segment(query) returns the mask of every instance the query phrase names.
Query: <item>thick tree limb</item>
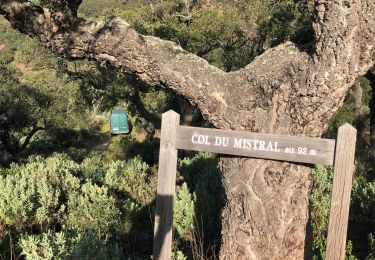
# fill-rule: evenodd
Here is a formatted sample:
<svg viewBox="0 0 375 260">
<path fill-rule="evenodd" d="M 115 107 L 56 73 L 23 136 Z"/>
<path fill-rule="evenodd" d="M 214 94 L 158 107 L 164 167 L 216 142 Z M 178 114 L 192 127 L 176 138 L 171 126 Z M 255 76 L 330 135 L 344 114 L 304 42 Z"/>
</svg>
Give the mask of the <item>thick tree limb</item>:
<svg viewBox="0 0 375 260">
<path fill-rule="evenodd" d="M 375 58 L 375 0 L 370 0 L 352 1 L 346 0 L 335 1 L 325 0 L 316 0 L 316 5 L 317 17 L 314 26 L 317 41 L 316 46 L 316 52 L 313 58 L 317 61 L 324 62 L 332 68 L 337 66 L 341 68 L 344 64 L 348 68 L 348 72 L 357 72 L 362 75 L 368 71 L 373 66 Z M 332 56 L 333 52 L 337 55 Z"/>
<path fill-rule="evenodd" d="M 328 111 L 334 113 L 354 79 L 374 64 L 374 15 L 374 0 L 362 1 L 317 1 L 318 16 L 315 28 L 317 37 L 316 52 L 312 57 L 300 51 L 290 43 L 282 45 L 266 52 L 245 68 L 236 72 L 226 73 L 210 65 L 204 60 L 183 50 L 174 43 L 139 34 L 123 21 L 113 18 L 101 23 L 72 19 L 58 11 L 65 8 L 64 1 L 54 1 L 56 6 L 60 2 L 62 7 L 54 12 L 36 7 L 30 4 L 1 0 L 0 11 L 16 28 L 38 39 L 47 47 L 61 55 L 71 58 L 89 58 L 101 62 L 108 62 L 133 74 L 149 85 L 161 85 L 172 89 L 198 107 L 206 118 L 217 127 L 224 128 L 249 129 L 256 131 L 287 132 L 291 125 L 306 125 L 305 120 L 310 122 L 307 128 L 293 128 L 295 134 L 319 135 L 322 131 L 311 131 L 321 119 L 321 115 Z M 285 114 L 290 116 L 289 122 L 281 127 L 264 127 L 267 122 L 257 122 L 253 120 L 262 116 L 277 117 L 275 103 L 282 86 L 287 86 L 288 90 L 283 90 L 284 98 L 299 100 L 281 110 Z M 306 108 L 302 114 L 298 107 L 310 107 L 311 115 L 306 117 Z M 329 112 L 325 118 L 331 118 Z M 327 94 L 333 97 L 327 99 Z M 290 110 L 289 106 L 297 109 Z"/>
<path fill-rule="evenodd" d="M 208 104 L 203 104 L 200 100 L 210 99 L 211 93 L 220 91 L 221 87 L 220 83 L 225 76 L 224 72 L 210 65 L 204 60 L 183 50 L 176 44 L 168 41 L 164 41 L 154 37 L 143 36 L 134 31 L 128 24 L 116 18 L 112 18 L 104 22 L 98 23 L 76 20 L 72 20 L 68 28 L 58 26 L 62 24 L 67 25 L 65 17 L 54 17 L 49 10 L 39 8 L 27 3 L 20 3 L 15 0 L 0 4 L 0 10 L 15 28 L 31 36 L 38 38 L 42 44 L 63 56 L 73 58 L 89 58 L 101 62 L 108 62 L 117 67 L 123 68 L 130 73 L 137 75 L 139 79 L 150 85 L 160 85 L 167 86 L 187 98 L 194 104 L 199 106 L 208 114 Z"/>
<path fill-rule="evenodd" d="M 0 131 L 0 139 L 3 150 L 4 149 L 17 160 L 17 159 L 20 154 L 26 147 L 30 142 L 32 138 L 37 132 L 42 130 L 46 130 L 46 128 L 37 126 L 34 125 L 31 129 L 26 136 L 24 141 L 21 143 L 19 139 L 10 131 L 3 131 L 5 130 Z"/>
<path fill-rule="evenodd" d="M 45 127 L 33 126 L 31 130 L 27 135 L 20 148 L 20 151 L 23 151 L 30 142 L 32 137 L 39 131 L 43 130 L 47 130 L 46 129 Z"/>
</svg>

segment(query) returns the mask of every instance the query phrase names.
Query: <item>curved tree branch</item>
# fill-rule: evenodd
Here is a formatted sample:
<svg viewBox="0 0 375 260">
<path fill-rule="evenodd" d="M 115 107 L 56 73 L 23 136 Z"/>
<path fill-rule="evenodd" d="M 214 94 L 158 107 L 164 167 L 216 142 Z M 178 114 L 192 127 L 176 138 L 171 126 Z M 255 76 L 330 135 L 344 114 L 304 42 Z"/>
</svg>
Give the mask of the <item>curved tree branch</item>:
<svg viewBox="0 0 375 260">
<path fill-rule="evenodd" d="M 321 134 L 327 126 L 329 121 L 357 76 L 365 73 L 374 63 L 374 6 L 375 0 L 360 1 L 350 0 L 329 1 L 316 0 L 317 16 L 315 24 L 316 39 L 315 52 L 312 56 L 300 50 L 290 43 L 286 43 L 267 51 L 243 69 L 233 72 L 227 73 L 211 65 L 206 61 L 181 49 L 177 44 L 154 37 L 144 36 L 138 33 L 122 20 L 113 17 L 106 21 L 97 23 L 73 18 L 61 12 L 70 1 L 53 1 L 58 8 L 49 10 L 13 0 L 1 0 L 0 5 L 0 12 L 18 29 L 31 36 L 38 38 L 44 45 L 60 55 L 70 58 L 87 58 L 102 62 L 107 62 L 136 76 L 142 81 L 151 86 L 157 85 L 167 87 L 186 98 L 201 110 L 203 116 L 218 128 L 229 128 L 317 136 Z M 279 123 L 281 114 L 284 119 Z"/>
<path fill-rule="evenodd" d="M 20 151 L 23 151 L 30 142 L 32 137 L 39 131 L 44 130 L 45 130 L 48 128 L 36 126 L 34 125 L 31 130 L 27 135 L 20 148 Z"/>
</svg>

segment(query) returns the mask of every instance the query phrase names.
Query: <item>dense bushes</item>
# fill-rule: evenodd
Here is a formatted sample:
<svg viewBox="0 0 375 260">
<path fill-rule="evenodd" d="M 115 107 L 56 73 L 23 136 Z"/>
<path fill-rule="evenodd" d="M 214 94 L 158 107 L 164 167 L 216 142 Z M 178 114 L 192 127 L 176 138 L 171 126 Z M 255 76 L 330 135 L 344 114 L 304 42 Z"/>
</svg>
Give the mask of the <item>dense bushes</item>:
<svg viewBox="0 0 375 260">
<path fill-rule="evenodd" d="M 201 153 L 191 158 L 187 157 L 179 161 L 179 171 L 181 180 L 187 183 L 190 190 L 195 195 L 196 228 L 197 235 L 201 237 L 204 243 L 208 246 L 219 248 L 220 244 L 221 230 L 221 211 L 224 205 L 224 190 L 221 179 L 221 174 L 218 168 L 217 161 L 210 153 Z"/>
<path fill-rule="evenodd" d="M 136 157 L 140 157 L 143 161 L 150 165 L 156 164 L 158 160 L 159 144 L 159 139 L 155 138 L 148 140 L 138 141 L 131 136 L 126 136 L 122 138 L 111 143 L 105 155 L 107 160 L 124 160 Z"/>
<path fill-rule="evenodd" d="M 80 166 L 63 155 L 55 155 L 45 160 L 40 157 L 32 157 L 26 165 L 12 165 L 10 169 L 3 170 L 0 182 L 1 191 L 0 198 L 0 216 L 3 232 L 2 238 L 11 237 L 14 245 L 9 248 L 12 254 L 23 254 L 30 259 L 36 259 L 36 254 L 41 259 L 50 259 L 54 255 L 63 257 L 78 254 L 83 255 L 88 258 L 108 249 L 107 247 L 121 249 L 117 241 L 122 241 L 118 238 L 126 235 L 124 226 L 130 224 L 122 216 L 127 214 L 125 206 L 127 200 L 132 200 L 129 195 L 125 194 L 110 183 L 97 184 L 92 176 L 100 176 L 103 181 L 106 177 L 107 173 L 115 171 L 118 175 L 127 173 L 121 172 L 128 169 L 122 167 L 121 162 L 116 162 L 106 165 L 106 172 L 101 166 L 100 162 L 92 159 L 88 162 L 84 161 Z M 138 173 L 137 181 L 142 182 L 145 178 L 145 168 L 133 170 Z M 2 253 L 5 258 L 9 256 L 4 248 Z M 95 246 L 86 248 L 81 246 L 85 244 Z M 128 163 L 137 164 L 137 158 Z M 138 198 L 134 195 L 134 203 L 138 203 Z M 89 162 L 92 168 L 86 167 Z M 86 250 L 87 255 L 81 251 Z"/>
<path fill-rule="evenodd" d="M 0 244 L 2 258 L 11 258 L 22 254 L 27 259 L 120 259 L 127 257 L 149 258 L 152 253 L 153 222 L 156 186 L 155 168 L 151 168 L 138 157 L 125 161 L 105 162 L 99 157 L 86 158 L 80 165 L 63 154 L 56 154 L 45 159 L 39 156 L 31 156 L 26 164 L 14 164 L 8 169 L 0 169 L 0 221 L 1 225 Z M 184 254 L 191 255 L 190 246 L 195 239 L 196 229 L 204 227 L 200 232 L 217 235 L 217 230 L 211 230 L 219 226 L 220 203 L 208 212 L 203 212 L 199 197 L 206 195 L 211 202 L 220 190 L 219 181 L 211 187 L 207 186 L 210 180 L 219 178 L 215 164 L 215 160 L 206 154 L 199 154 L 194 157 L 180 161 L 181 177 L 176 192 L 174 223 L 175 231 L 175 255 L 184 260 Z M 197 163 L 207 165 L 193 177 Z M 194 181 L 190 180 L 188 185 L 184 180 L 192 177 Z M 202 220 L 197 223 L 198 217 Z"/>
<path fill-rule="evenodd" d="M 85 159 L 79 164 L 73 161 L 65 154 L 56 154 L 45 159 L 39 156 L 31 156 L 26 164 L 14 164 L 8 169 L 0 169 L 0 250 L 3 258 L 10 258 L 21 255 L 27 259 L 105 259 L 148 258 L 152 253 L 153 221 L 155 202 L 156 180 L 156 168 L 150 167 L 137 156 L 126 161 L 118 161 L 108 162 L 97 156 Z M 199 153 L 179 160 L 174 219 L 174 254 L 176 259 L 189 259 L 200 256 L 207 257 L 207 252 L 217 253 L 220 245 L 220 214 L 224 201 L 221 181 L 216 159 L 206 153 Z M 374 183 L 364 181 L 362 177 L 356 177 L 353 186 L 347 254 L 347 259 L 374 259 L 375 252 L 374 231 L 375 222 L 373 218 L 375 206 L 374 202 L 375 188 Z M 312 209 L 311 216 L 314 238 L 313 247 L 314 259 L 324 259 L 332 184 L 332 168 L 317 166 L 314 172 L 314 189 L 311 197 Z M 360 227 L 367 226 L 365 241 L 354 232 L 352 227 Z"/>
<path fill-rule="evenodd" d="M 346 252 L 346 259 L 364 259 L 371 260 L 375 259 L 374 235 L 375 229 L 375 221 L 374 217 L 375 211 L 375 182 L 365 182 L 363 177 L 354 177 L 352 192 L 349 220 L 348 241 Z M 311 204 L 312 208 L 311 215 L 311 223 L 313 230 L 313 246 L 314 260 L 325 259 L 326 242 L 331 201 L 333 170 L 331 167 L 317 166 L 314 171 L 314 186 L 311 198 Z"/>
</svg>

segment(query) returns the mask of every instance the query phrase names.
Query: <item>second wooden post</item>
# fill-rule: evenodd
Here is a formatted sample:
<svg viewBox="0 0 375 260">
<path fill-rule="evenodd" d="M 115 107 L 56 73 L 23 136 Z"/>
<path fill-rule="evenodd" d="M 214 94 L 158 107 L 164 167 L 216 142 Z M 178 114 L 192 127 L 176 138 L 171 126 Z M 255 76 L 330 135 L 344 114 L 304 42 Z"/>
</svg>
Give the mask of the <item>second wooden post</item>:
<svg viewBox="0 0 375 260">
<path fill-rule="evenodd" d="M 176 176 L 177 160 L 177 150 L 175 145 L 176 141 L 176 131 L 179 124 L 180 116 L 174 111 L 170 110 L 162 115 L 162 121 L 160 146 L 158 178 L 155 219 L 153 250 L 153 259 L 158 259 L 167 260 L 171 259 L 172 245 L 173 206 L 174 200 Z"/>
<path fill-rule="evenodd" d="M 345 257 L 345 251 L 348 221 L 352 183 L 352 178 L 354 165 L 354 161 L 356 138 L 356 129 L 349 124 L 345 124 L 339 128 L 336 143 L 336 148 L 334 162 L 334 170 L 332 194 L 327 243 L 326 256 L 326 260 L 343 260 Z"/>
</svg>

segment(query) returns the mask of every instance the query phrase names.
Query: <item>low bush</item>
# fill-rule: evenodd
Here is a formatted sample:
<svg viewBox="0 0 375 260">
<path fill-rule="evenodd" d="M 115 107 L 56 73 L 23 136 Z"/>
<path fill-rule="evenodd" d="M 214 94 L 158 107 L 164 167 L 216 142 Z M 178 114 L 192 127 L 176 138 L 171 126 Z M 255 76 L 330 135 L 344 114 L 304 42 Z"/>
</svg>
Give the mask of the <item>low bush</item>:
<svg viewBox="0 0 375 260">
<path fill-rule="evenodd" d="M 81 163 L 74 162 L 68 154 L 55 154 L 47 158 L 32 156 L 23 164 L 12 164 L 9 168 L 0 170 L 0 253 L 4 260 L 21 256 L 27 259 L 104 259 L 149 258 L 152 253 L 153 227 L 157 176 L 155 167 L 151 167 L 138 156 L 126 161 L 106 161 L 99 155 L 84 159 Z M 208 154 L 198 154 L 194 157 L 184 159 L 179 162 L 180 175 L 176 190 L 174 220 L 174 254 L 177 260 L 192 256 L 191 242 L 195 240 L 197 233 L 207 232 L 207 238 L 212 239 L 212 234 L 221 234 L 216 230 L 209 230 L 219 225 L 220 204 L 212 202 L 217 199 L 214 194 L 220 190 L 219 182 L 213 181 L 214 174 L 219 178 L 215 159 Z M 210 209 L 202 210 L 204 200 L 212 204 Z M 196 167 L 200 167 L 200 174 L 193 177 Z"/>
<path fill-rule="evenodd" d="M 375 183 L 365 181 L 363 177 L 358 177 L 357 173 L 353 180 L 353 186 L 352 190 L 348 229 L 348 242 L 346 248 L 346 259 L 354 260 L 355 259 L 374 259 L 375 251 L 373 235 L 373 231 L 375 228 L 375 221 L 373 217 L 375 213 Z M 314 171 L 314 185 L 313 192 L 310 199 L 312 208 L 311 213 L 311 222 L 313 230 L 313 259 L 325 259 L 326 248 L 329 217 L 331 204 L 331 199 L 333 175 L 333 171 L 332 167 L 321 166 L 317 165 Z M 363 236 L 364 233 L 368 235 Z"/>
</svg>

